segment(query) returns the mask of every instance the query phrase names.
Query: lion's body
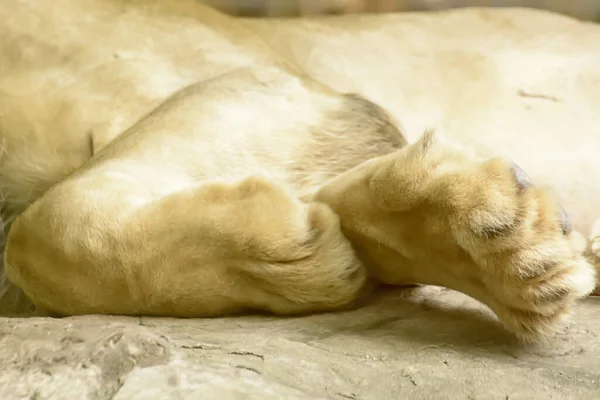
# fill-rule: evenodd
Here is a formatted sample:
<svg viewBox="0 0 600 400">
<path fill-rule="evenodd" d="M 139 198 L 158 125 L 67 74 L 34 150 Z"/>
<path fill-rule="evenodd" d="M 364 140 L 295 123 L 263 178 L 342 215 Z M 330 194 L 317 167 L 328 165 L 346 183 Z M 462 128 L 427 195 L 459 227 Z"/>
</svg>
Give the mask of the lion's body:
<svg viewBox="0 0 600 400">
<path fill-rule="evenodd" d="M 512 157 L 530 173 L 537 184 L 552 184 L 578 230 L 589 231 L 600 196 L 600 160 L 594 156 L 600 137 L 588 127 L 600 124 L 600 113 L 589 112 L 600 104 L 600 81 L 590 67 L 575 78 L 568 73 L 575 64 L 560 43 L 537 48 L 537 54 L 519 54 L 537 40 L 533 33 L 530 42 L 510 38 L 510 21 L 501 13 L 483 12 L 472 24 L 490 24 L 488 37 L 456 44 L 470 34 L 448 16 L 441 25 L 434 16 L 398 15 L 312 20 L 236 20 L 189 1 L 60 0 L 47 4 L 29 0 L 1 3 L 0 36 L 0 127 L 5 152 L 0 160 L 0 192 L 4 197 L 3 216 L 8 221 L 26 211 L 15 221 L 8 239 L 6 266 L 9 279 L 24 290 L 40 308 L 61 314 L 102 313 L 207 316 L 257 309 L 288 313 L 336 309 L 353 302 L 365 286 L 365 264 L 379 280 L 389 283 L 415 282 L 440 284 L 464 291 L 489 305 L 514 332 L 543 330 L 556 316 L 550 305 L 523 328 L 504 304 L 528 310 L 519 299 L 497 300 L 504 283 L 495 287 L 478 273 L 464 272 L 471 265 L 483 265 L 471 240 L 456 232 L 463 220 L 445 210 L 480 210 L 446 191 L 435 193 L 445 199 L 440 207 L 414 205 L 416 212 L 402 211 L 404 227 L 379 227 L 383 211 L 362 215 L 366 205 L 360 177 L 375 176 L 406 143 L 396 127 L 401 119 L 411 143 L 427 128 L 441 128 L 451 139 Z M 518 234 L 543 238 L 551 251 L 536 253 L 526 264 L 531 269 L 540 256 L 575 257 L 553 239 L 556 221 L 543 194 L 536 211 L 544 223 Z M 505 164 L 484 168 L 511 202 L 501 196 L 481 197 L 478 204 L 512 207 L 519 193 L 508 187 Z M 590 293 L 593 278 L 587 263 L 568 264 L 568 299 Z M 547 18 L 571 28 L 571 21 L 532 12 L 532 25 L 543 26 Z M 577 54 L 581 58 L 600 36 L 594 29 Z M 475 163 L 452 160 L 444 174 Z M 552 67 L 541 77 L 537 68 L 543 55 Z M 502 56 L 486 57 L 489 48 L 507 46 Z M 464 192 L 477 191 L 483 181 L 475 177 Z M 395 254 L 378 254 L 373 243 L 383 244 Z M 544 296 L 561 288 L 539 289 Z M 461 183 L 467 172 L 451 177 Z M 384 189 L 382 200 L 396 189 Z M 355 218 L 370 228 L 357 228 Z M 503 220 L 494 214 L 489 221 Z"/>
<path fill-rule="evenodd" d="M 412 142 L 427 128 L 444 128 L 445 135 L 467 142 L 474 142 L 517 160 L 536 179 L 555 188 L 579 228 L 586 232 L 596 215 L 595 206 L 600 200 L 600 190 L 592 183 L 600 179 L 600 160 L 594 156 L 600 136 L 586 128 L 595 124 L 593 109 L 600 92 L 591 68 L 583 71 L 578 59 L 594 49 L 599 33 L 590 27 L 588 43 L 580 43 L 582 49 L 570 59 L 565 52 L 576 52 L 568 38 L 586 28 L 565 18 L 530 12 L 531 40 L 509 37 L 518 27 L 512 27 L 501 11 L 481 11 L 481 18 L 473 18 L 472 25 L 490 24 L 487 36 L 474 38 L 459 24 L 461 11 L 455 12 L 457 21 L 419 14 L 358 17 L 353 16 L 312 20 L 243 20 L 246 25 L 188 1 L 155 3 L 153 11 L 111 1 L 48 5 L 21 1 L 1 5 L 0 15 L 11 15 L 2 22 L 2 54 L 0 90 L 3 110 L 2 127 L 4 148 L 2 191 L 11 204 L 28 204 L 49 186 L 71 172 L 90 157 L 92 146 L 103 146 L 180 89 L 240 67 L 273 63 L 303 72 L 338 91 L 362 94 L 402 121 Z M 556 41 L 527 50 L 557 29 L 565 44 Z M 506 64 L 494 58 L 498 46 L 506 47 Z M 542 97 L 523 98 L 520 103 L 510 98 L 526 94 Z M 543 154 L 531 150 L 544 141 Z M 499 66 L 514 64 L 515 70 L 499 70 Z M 549 65 L 543 76 L 536 76 L 543 65 Z M 547 33 L 538 28 L 554 24 Z M 577 149 L 572 147 L 574 134 L 577 138 Z"/>
</svg>

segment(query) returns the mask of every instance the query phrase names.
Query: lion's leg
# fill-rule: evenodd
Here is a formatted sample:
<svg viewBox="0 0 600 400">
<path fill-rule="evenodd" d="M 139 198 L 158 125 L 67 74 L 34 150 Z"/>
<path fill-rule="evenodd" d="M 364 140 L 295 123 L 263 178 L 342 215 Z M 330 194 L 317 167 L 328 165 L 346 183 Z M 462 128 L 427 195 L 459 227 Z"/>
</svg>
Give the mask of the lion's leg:
<svg viewBox="0 0 600 400">
<path fill-rule="evenodd" d="M 525 338 L 534 338 L 547 331 L 565 315 L 575 300 L 590 293 L 594 285 L 594 270 L 584 259 L 581 247 L 574 243 L 568 220 L 560 207 L 547 192 L 533 186 L 521 170 L 510 162 L 498 159 L 482 160 L 464 149 L 441 141 L 429 132 L 419 141 L 395 153 L 372 160 L 335 179 L 324 187 L 315 197 L 331 206 L 340 217 L 343 230 L 375 277 L 387 283 L 413 282 L 446 286 L 468 294 L 490 306 L 508 328 Z"/>
<path fill-rule="evenodd" d="M 60 186 L 35 204 L 16 220 L 9 235 L 6 253 L 6 270 L 10 279 L 25 291 L 37 305 L 62 315 L 94 313 L 162 315 L 190 317 L 220 315 L 254 309 L 286 314 L 327 310 L 347 306 L 354 301 L 365 284 L 365 273 L 349 243 L 341 233 L 338 218 L 326 205 L 301 202 L 278 186 L 258 178 L 249 178 L 237 184 L 207 183 L 159 198 L 130 212 L 118 212 L 118 205 L 98 199 L 99 192 L 83 193 Z M 117 185 L 106 182 L 102 187 L 113 189 L 109 196 L 133 199 L 133 192 L 115 192 Z M 67 213 L 56 213 L 56 204 L 69 197 L 72 205 Z"/>
</svg>

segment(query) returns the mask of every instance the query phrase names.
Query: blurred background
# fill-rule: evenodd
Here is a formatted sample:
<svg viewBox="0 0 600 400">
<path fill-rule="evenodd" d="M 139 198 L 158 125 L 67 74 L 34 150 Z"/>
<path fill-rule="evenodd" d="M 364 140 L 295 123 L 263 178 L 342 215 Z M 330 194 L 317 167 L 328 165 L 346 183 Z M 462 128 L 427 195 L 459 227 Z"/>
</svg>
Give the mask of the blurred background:
<svg viewBox="0 0 600 400">
<path fill-rule="evenodd" d="M 371 12 L 440 10 L 451 8 L 473 6 L 494 7 L 506 7 L 510 6 L 529 7 L 549 10 L 562 13 L 580 19 L 596 21 L 600 20 L 600 0 L 200 0 L 228 14 L 251 17 L 261 17 L 265 16 L 280 17 L 334 14 L 341 14 Z"/>
</svg>

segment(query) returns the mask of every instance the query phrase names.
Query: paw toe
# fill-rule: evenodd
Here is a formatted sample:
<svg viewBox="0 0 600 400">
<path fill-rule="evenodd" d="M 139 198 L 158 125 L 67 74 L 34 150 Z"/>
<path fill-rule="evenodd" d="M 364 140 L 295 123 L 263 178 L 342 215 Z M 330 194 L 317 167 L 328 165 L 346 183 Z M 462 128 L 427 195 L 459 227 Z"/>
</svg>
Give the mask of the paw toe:
<svg viewBox="0 0 600 400">
<path fill-rule="evenodd" d="M 530 340 L 541 337 L 553 331 L 569 313 L 572 305 L 575 301 L 588 295 L 594 288 L 594 274 L 593 267 L 582 259 L 577 259 L 559 262 L 551 261 L 536 269 L 541 273 L 537 276 L 531 276 L 524 280 L 515 279 L 512 287 L 505 287 L 503 293 L 499 295 L 499 300 L 502 305 L 497 313 L 507 328 L 523 338 Z"/>
</svg>

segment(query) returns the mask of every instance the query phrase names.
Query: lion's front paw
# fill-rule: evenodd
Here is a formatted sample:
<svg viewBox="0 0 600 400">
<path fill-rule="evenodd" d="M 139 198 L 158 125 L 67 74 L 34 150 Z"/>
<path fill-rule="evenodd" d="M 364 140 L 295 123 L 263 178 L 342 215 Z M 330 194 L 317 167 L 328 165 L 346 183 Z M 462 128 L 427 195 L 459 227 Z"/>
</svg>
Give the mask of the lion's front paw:
<svg viewBox="0 0 600 400">
<path fill-rule="evenodd" d="M 508 328 L 522 337 L 534 339 L 547 332 L 566 314 L 574 301 L 590 293 L 594 285 L 594 269 L 584 260 L 582 248 L 574 243 L 572 229 L 566 214 L 548 192 L 535 187 L 523 171 L 512 162 L 500 159 L 482 159 L 465 148 L 445 141 L 428 131 L 420 140 L 396 152 L 366 162 L 331 181 L 317 193 L 316 200 L 325 202 L 339 215 L 344 233 L 350 240 L 374 278 L 387 284 L 420 283 L 444 286 L 464 292 L 489 305 Z"/>
<path fill-rule="evenodd" d="M 523 171 L 512 162 L 501 159 L 480 160 L 461 151 L 444 145 L 429 137 L 429 150 L 433 161 L 427 167 L 430 180 L 428 189 L 430 198 L 439 201 L 439 205 L 446 210 L 452 235 L 460 246 L 469 254 L 478 270 L 475 274 L 480 280 L 482 300 L 488 304 L 507 327 L 525 339 L 534 339 L 547 332 L 566 315 L 574 301 L 589 294 L 594 288 L 594 269 L 585 259 L 580 248 L 573 244 L 572 229 L 567 215 L 548 191 L 535 187 Z"/>
</svg>

